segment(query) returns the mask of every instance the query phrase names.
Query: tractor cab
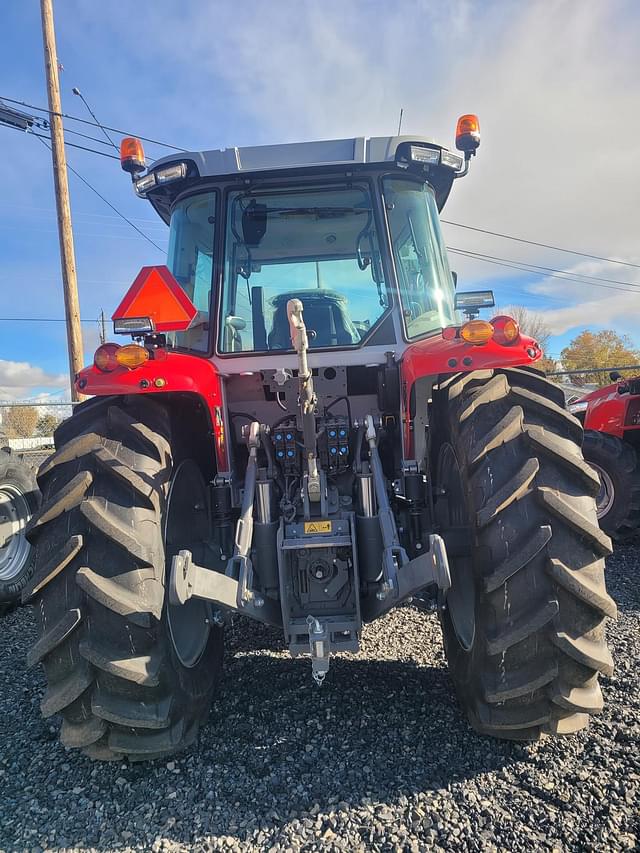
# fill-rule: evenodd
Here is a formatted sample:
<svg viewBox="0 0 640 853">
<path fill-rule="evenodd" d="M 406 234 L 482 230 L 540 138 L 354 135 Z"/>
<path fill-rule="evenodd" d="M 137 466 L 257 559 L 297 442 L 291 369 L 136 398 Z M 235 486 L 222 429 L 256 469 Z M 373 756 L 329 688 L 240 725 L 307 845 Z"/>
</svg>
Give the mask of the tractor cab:
<svg viewBox="0 0 640 853">
<path fill-rule="evenodd" d="M 381 361 L 390 347 L 396 351 L 455 322 L 454 283 L 447 261 L 438 217 L 455 179 L 465 174 L 479 140 L 476 118 L 467 115 L 458 124 L 457 145 L 465 151 L 462 157 L 423 137 L 355 139 L 174 155 L 156 162 L 142 175 L 144 160 L 136 139 L 123 142 L 123 167 L 131 172 L 137 194 L 148 199 L 170 228 L 168 267 L 199 313 L 189 329 L 170 336 L 173 347 L 210 354 L 227 374 L 246 369 L 240 358 L 255 354 L 280 355 L 293 350 L 285 306 L 292 297 L 303 301 L 311 350 L 373 348 L 370 361 Z"/>
</svg>

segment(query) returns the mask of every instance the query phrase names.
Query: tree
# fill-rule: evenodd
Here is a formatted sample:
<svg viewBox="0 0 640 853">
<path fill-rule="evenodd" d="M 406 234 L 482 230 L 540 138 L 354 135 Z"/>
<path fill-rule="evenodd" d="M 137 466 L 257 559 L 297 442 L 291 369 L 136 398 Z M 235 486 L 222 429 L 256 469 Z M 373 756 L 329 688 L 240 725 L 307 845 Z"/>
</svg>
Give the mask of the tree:
<svg viewBox="0 0 640 853">
<path fill-rule="evenodd" d="M 48 413 L 40 417 L 37 423 L 36 432 L 38 436 L 48 437 L 52 436 L 60 421 L 55 415 Z"/>
<path fill-rule="evenodd" d="M 36 409 L 32 406 L 25 405 L 5 409 L 3 416 L 3 423 L 7 436 L 11 438 L 16 437 L 32 437 L 38 420 L 38 414 Z"/>
<path fill-rule="evenodd" d="M 561 355 L 563 370 L 584 370 L 590 368 L 599 368 L 618 367 L 626 365 L 636 365 L 640 363 L 640 350 L 634 347 L 633 343 L 628 336 L 621 336 L 612 330 L 605 330 L 598 332 L 593 332 L 585 330 L 572 340 L 569 345 L 562 350 Z M 595 384 L 599 386 L 607 385 L 611 381 L 607 373 L 585 373 L 580 376 L 581 382 Z"/>
<path fill-rule="evenodd" d="M 547 345 L 552 334 L 551 330 L 543 314 L 531 310 L 523 306 L 511 305 L 504 308 L 497 309 L 495 313 L 508 315 L 517 321 L 522 333 L 536 340 L 546 354 Z M 536 367 L 547 372 L 552 372 L 557 369 L 557 362 L 545 354 L 541 360 L 536 363 Z"/>
</svg>

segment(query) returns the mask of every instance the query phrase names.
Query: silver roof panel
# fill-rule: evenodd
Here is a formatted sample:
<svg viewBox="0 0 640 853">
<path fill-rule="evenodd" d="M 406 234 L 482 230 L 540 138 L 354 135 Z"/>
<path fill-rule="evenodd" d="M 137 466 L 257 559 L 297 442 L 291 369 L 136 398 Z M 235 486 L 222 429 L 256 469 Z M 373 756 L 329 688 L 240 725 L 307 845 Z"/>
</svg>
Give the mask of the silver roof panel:
<svg viewBox="0 0 640 853">
<path fill-rule="evenodd" d="M 418 136 L 362 137 L 334 140 L 303 142 L 192 152 L 176 153 L 155 161 L 151 168 L 166 163 L 187 159 L 192 160 L 197 166 L 200 176 L 218 176 L 252 172 L 302 167 L 394 162 L 398 145 L 404 142 L 424 143 L 441 148 L 431 138 Z"/>
</svg>

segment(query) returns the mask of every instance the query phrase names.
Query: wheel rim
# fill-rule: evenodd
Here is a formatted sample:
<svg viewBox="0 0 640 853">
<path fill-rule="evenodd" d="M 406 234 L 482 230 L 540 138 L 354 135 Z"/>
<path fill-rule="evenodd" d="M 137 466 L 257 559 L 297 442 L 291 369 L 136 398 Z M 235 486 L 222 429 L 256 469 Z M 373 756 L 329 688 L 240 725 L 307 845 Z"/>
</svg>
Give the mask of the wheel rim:
<svg viewBox="0 0 640 853">
<path fill-rule="evenodd" d="M 168 495 L 164 536 L 165 542 L 166 566 L 167 578 L 171 569 L 172 558 L 182 549 L 190 550 L 196 562 L 202 559 L 201 555 L 208 537 L 207 504 L 206 487 L 198 466 L 191 460 L 184 460 L 175 470 Z M 168 603 L 167 610 L 169 633 L 174 651 L 184 667 L 191 668 L 197 665 L 205 649 L 210 633 L 210 611 L 207 602 L 194 597 L 181 606 Z"/>
<path fill-rule="evenodd" d="M 603 518 L 611 509 L 615 500 L 615 488 L 611 476 L 602 468 L 596 464 L 589 462 L 591 466 L 596 472 L 600 480 L 600 488 L 596 498 L 596 512 L 598 520 Z"/>
<path fill-rule="evenodd" d="M 457 557 L 449 558 L 451 577 L 451 586 L 447 593 L 447 608 L 453 628 L 459 643 L 465 651 L 469 651 L 473 645 L 475 634 L 475 586 L 472 557 Z M 460 467 L 453 447 L 446 443 L 441 449 L 438 462 L 438 483 L 444 494 L 437 504 L 437 511 L 439 527 L 445 533 L 453 528 L 467 526 L 469 522 Z"/>
<path fill-rule="evenodd" d="M 27 523 L 32 515 L 25 493 L 13 483 L 0 483 L 0 581 L 8 582 L 19 576 L 28 559 L 31 549 L 24 532 Z"/>
</svg>

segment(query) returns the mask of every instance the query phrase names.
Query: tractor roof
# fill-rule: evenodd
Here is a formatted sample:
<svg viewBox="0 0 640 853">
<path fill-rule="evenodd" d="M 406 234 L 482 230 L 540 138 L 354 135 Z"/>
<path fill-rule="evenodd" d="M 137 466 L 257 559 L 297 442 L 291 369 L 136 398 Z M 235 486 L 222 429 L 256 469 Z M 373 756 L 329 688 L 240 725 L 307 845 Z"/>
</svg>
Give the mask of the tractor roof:
<svg viewBox="0 0 640 853">
<path fill-rule="evenodd" d="M 193 161 L 201 177 L 210 176 L 224 176 L 251 172 L 323 166 L 390 162 L 395 160 L 397 148 L 402 143 L 421 143 L 440 148 L 431 138 L 403 135 L 390 137 L 354 138 L 229 148 L 225 149 L 173 154 L 155 161 L 151 168 L 185 159 Z"/>
<path fill-rule="evenodd" d="M 402 168 L 408 168 L 410 151 L 422 148 L 435 149 L 443 154 L 437 156 L 437 163 L 429 166 L 421 159 L 415 164 L 434 189 L 439 211 L 443 208 L 452 186 L 456 168 L 462 167 L 462 158 L 427 137 L 402 135 L 389 137 L 355 138 L 242 147 L 194 152 L 176 152 L 160 159 L 151 164 L 145 177 L 134 182 L 137 194 L 148 199 L 164 221 L 169 222 L 171 207 L 175 198 L 187 188 L 193 188 L 196 182 L 211 179 L 232 180 L 237 177 L 299 170 L 306 171 L 340 169 L 347 167 L 385 166 L 401 161 Z M 140 184 L 146 182 L 147 176 L 182 163 L 187 172 L 184 180 L 159 181 L 150 187 L 141 188 Z M 441 165 L 440 160 L 447 156 L 448 165 Z"/>
</svg>

